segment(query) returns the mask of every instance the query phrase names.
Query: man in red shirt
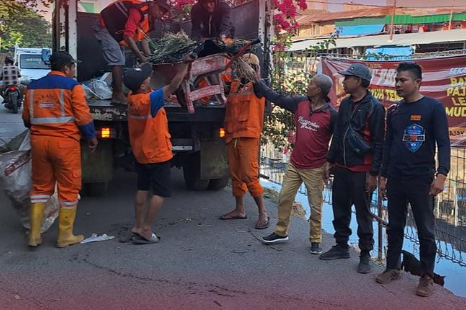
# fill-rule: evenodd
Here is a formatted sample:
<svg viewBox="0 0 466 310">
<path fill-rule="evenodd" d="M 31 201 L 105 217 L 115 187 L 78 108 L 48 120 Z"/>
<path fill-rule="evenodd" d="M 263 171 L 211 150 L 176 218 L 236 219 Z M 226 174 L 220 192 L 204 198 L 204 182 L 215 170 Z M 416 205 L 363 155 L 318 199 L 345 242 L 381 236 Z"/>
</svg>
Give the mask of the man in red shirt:
<svg viewBox="0 0 466 310">
<path fill-rule="evenodd" d="M 160 19 L 170 11 L 170 0 L 156 0 L 149 2 L 144 2 L 136 0 L 118 0 L 107 6 L 100 14 L 98 23 L 94 26 L 96 39 L 101 43 L 104 58 L 112 69 L 113 85 L 112 103 L 126 103 L 126 98 L 123 92 L 122 79 L 123 68 L 126 62 L 125 56 L 124 47 L 129 47 L 142 63 L 147 62 L 147 58 L 151 53 L 149 46 L 149 33 L 153 28 L 154 20 Z M 142 51 L 137 47 L 137 42 L 141 42 Z"/>
<path fill-rule="evenodd" d="M 360 260 L 357 269 L 358 273 L 367 274 L 371 272 L 370 253 L 374 246 L 373 231 L 373 220 L 370 210 L 372 193 L 377 186 L 377 180 L 381 167 L 384 137 L 385 109 L 378 99 L 374 97 L 368 89 L 372 76 L 370 69 L 362 63 L 355 63 L 339 73 L 344 76 L 343 87 L 348 96 L 340 104 L 333 137 L 327 158 L 328 168 L 332 167 L 334 178 L 332 186 L 332 205 L 334 216 L 333 224 L 335 231 L 334 235 L 336 243 L 331 249 L 321 255 L 320 259 L 325 260 L 346 259 L 350 257 L 348 242 L 352 232 L 350 226 L 353 204 L 355 207 L 358 226 L 357 233 L 359 238 Z"/>
<path fill-rule="evenodd" d="M 278 220 L 275 232 L 261 240 L 265 244 L 273 244 L 287 241 L 292 207 L 297 192 L 302 183 L 306 185 L 311 212 L 310 219 L 310 230 L 311 254 L 318 254 L 322 252 L 321 244 L 322 240 L 322 215 L 324 180 L 327 174 L 325 170 L 326 158 L 337 114 L 330 102 L 328 95 L 334 82 L 327 76 L 319 74 L 311 80 L 308 87 L 307 96 L 290 96 L 280 95 L 266 87 L 264 83 L 257 83 L 255 87 L 256 91 L 275 104 L 293 113 L 296 126 L 296 140 L 280 193 L 278 209 Z"/>
</svg>

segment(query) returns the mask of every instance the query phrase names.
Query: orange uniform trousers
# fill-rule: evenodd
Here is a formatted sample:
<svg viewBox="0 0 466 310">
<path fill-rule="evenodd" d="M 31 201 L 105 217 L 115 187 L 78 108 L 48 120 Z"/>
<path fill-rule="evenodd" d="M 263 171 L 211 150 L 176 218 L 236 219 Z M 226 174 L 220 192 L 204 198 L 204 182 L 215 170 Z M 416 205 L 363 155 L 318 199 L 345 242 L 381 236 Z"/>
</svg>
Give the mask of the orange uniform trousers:
<svg viewBox="0 0 466 310">
<path fill-rule="evenodd" d="M 252 197 L 260 197 L 263 193 L 263 189 L 259 181 L 259 163 L 258 163 L 260 139 L 256 138 L 234 138 L 227 144 L 229 169 L 232 180 L 232 192 L 234 197 L 241 197 L 245 195 L 248 189 Z"/>
<path fill-rule="evenodd" d="M 74 208 L 78 203 L 78 197 L 81 186 L 81 154 L 79 141 L 71 138 L 67 138 L 33 135 L 31 137 L 32 161 L 32 180 L 31 203 L 46 202 L 54 192 L 56 183 L 58 190 L 58 195 L 60 206 L 64 208 Z"/>
</svg>

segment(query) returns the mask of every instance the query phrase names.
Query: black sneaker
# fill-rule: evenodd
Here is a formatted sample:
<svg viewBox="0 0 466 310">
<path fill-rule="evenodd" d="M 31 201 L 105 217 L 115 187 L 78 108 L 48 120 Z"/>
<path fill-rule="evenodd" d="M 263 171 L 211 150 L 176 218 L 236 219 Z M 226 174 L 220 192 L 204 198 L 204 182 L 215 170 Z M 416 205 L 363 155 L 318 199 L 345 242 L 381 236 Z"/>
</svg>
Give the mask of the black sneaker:
<svg viewBox="0 0 466 310">
<path fill-rule="evenodd" d="M 281 237 L 274 233 L 273 233 L 268 236 L 264 237 L 261 238 L 261 242 L 264 244 L 273 244 L 280 243 L 288 241 L 288 236 Z"/>
<path fill-rule="evenodd" d="M 322 249 L 320 245 L 320 243 L 314 242 L 311 243 L 310 253 L 313 254 L 317 255 L 322 253 Z"/>
<path fill-rule="evenodd" d="M 360 256 L 360 261 L 357 268 L 357 272 L 358 272 L 362 274 L 367 274 L 371 272 L 370 258 L 370 254 L 367 252 L 362 252 Z"/>
<path fill-rule="evenodd" d="M 350 258 L 350 255 L 348 246 L 344 247 L 345 246 L 335 245 L 328 251 L 322 254 L 318 257 L 322 260 L 326 260 L 345 259 Z"/>
</svg>

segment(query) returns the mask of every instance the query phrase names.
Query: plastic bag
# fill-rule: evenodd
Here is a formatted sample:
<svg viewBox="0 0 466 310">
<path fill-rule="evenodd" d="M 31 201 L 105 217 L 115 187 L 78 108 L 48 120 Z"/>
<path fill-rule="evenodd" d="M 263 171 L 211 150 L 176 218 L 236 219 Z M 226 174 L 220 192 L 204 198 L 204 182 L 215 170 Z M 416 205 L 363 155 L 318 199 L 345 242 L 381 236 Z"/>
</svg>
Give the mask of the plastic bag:
<svg viewBox="0 0 466 310">
<path fill-rule="evenodd" d="M 92 80 L 91 80 L 88 86 L 97 97 L 99 99 L 103 100 L 107 100 L 112 98 L 112 91 L 111 87 L 108 86 L 106 82 L 99 80 L 94 79 Z"/>
<path fill-rule="evenodd" d="M 82 84 L 83 89 L 85 93 L 86 100 L 90 100 L 98 97 L 93 91 L 90 87 L 84 84 Z"/>
<path fill-rule="evenodd" d="M 30 197 L 30 192 L 32 184 L 31 179 L 32 174 L 31 165 L 30 136 L 29 131 L 18 136 L 19 137 L 24 136 L 17 150 L 12 151 L 0 154 L 0 186 L 4 191 L 6 195 L 10 200 L 13 207 L 19 215 L 22 225 L 29 230 L 30 226 L 29 221 Z M 46 203 L 44 218 L 41 228 L 41 232 L 47 231 L 52 225 L 58 216 L 59 204 L 56 192 Z M 15 137 L 15 145 L 18 145 L 19 140 Z"/>
</svg>

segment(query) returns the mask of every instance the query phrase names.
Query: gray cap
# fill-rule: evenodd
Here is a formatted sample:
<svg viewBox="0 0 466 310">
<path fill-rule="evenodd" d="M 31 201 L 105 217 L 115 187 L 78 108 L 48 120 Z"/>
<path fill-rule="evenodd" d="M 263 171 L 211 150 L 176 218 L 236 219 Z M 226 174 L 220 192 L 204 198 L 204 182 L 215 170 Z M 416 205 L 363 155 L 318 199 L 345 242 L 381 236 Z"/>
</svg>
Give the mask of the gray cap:
<svg viewBox="0 0 466 310">
<path fill-rule="evenodd" d="M 353 64 L 348 68 L 346 70 L 340 71 L 338 73 L 345 76 L 355 76 L 368 81 L 370 82 L 372 77 L 372 75 L 370 69 L 365 65 L 361 63 L 356 63 L 354 64 Z"/>
<path fill-rule="evenodd" d="M 127 88 L 134 92 L 138 90 L 141 85 L 147 78 L 151 76 L 152 70 L 152 65 L 148 63 L 144 63 L 141 67 L 133 68 L 126 68 L 124 71 L 123 78 L 123 82 Z"/>
</svg>

